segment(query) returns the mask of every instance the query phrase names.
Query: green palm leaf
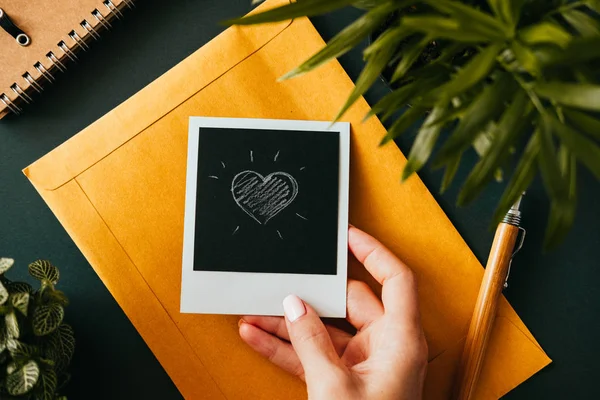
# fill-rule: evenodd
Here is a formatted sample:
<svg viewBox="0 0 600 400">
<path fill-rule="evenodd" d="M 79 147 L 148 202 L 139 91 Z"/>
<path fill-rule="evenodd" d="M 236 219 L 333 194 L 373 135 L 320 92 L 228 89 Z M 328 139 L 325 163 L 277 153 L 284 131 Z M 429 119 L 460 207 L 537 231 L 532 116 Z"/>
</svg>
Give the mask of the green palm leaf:
<svg viewBox="0 0 600 400">
<path fill-rule="evenodd" d="M 591 140 L 581 134 L 570 127 L 562 123 L 556 118 L 552 116 L 548 116 L 549 123 L 555 135 L 561 140 L 562 144 L 568 148 L 569 152 L 574 155 L 580 161 L 595 175 L 597 179 L 600 179 L 600 147 Z"/>
<path fill-rule="evenodd" d="M 252 14 L 244 17 L 225 21 L 223 23 L 227 25 L 247 25 L 271 22 L 277 22 L 305 16 L 312 16 L 327 13 L 352 4 L 355 0 L 302 0 L 294 2 L 256 14 Z"/>
<path fill-rule="evenodd" d="M 428 108 L 418 106 L 414 106 L 407 109 L 392 125 L 380 143 L 380 147 L 395 139 L 405 132 L 408 128 L 424 116 Z"/>
<path fill-rule="evenodd" d="M 534 88 L 535 92 L 540 96 L 564 105 L 577 108 L 595 111 L 600 111 L 600 85 L 587 84 L 581 83 L 577 84 L 560 82 L 554 81 L 555 82 L 541 83 L 537 84 Z"/>
<path fill-rule="evenodd" d="M 341 56 L 356 46 L 382 23 L 397 6 L 395 3 L 388 3 L 386 2 L 366 13 L 351 24 L 334 37 L 325 47 L 298 67 L 286 74 L 280 79 L 283 80 L 300 76 L 337 57 Z"/>
<path fill-rule="evenodd" d="M 409 16 L 402 18 L 402 25 L 427 35 L 432 38 L 454 40 L 467 43 L 484 43 L 498 38 L 494 35 L 491 36 L 472 29 L 465 25 L 454 19 L 435 15 L 424 15 L 420 16 Z"/>
<path fill-rule="evenodd" d="M 571 9 L 562 13 L 562 15 L 568 23 L 584 37 L 597 37 L 600 33 L 600 24 L 594 19 L 585 13 L 581 11 L 575 9 Z"/>
<path fill-rule="evenodd" d="M 513 27 L 517 25 L 520 14 L 521 9 L 524 3 L 524 0 L 488 0 L 489 5 L 494 11 L 494 13 L 510 26 Z"/>
<path fill-rule="evenodd" d="M 519 31 L 519 36 L 527 45 L 550 44 L 556 44 L 562 48 L 566 48 L 571 43 L 572 37 L 566 30 L 556 23 L 547 21 L 546 21 L 530 26 Z"/>
<path fill-rule="evenodd" d="M 596 36 L 585 38 L 573 38 L 564 50 L 547 47 L 535 49 L 534 51 L 541 64 L 546 68 L 550 68 L 562 66 L 570 67 L 574 65 L 584 63 L 596 59 L 600 59 L 600 36 Z"/>
<path fill-rule="evenodd" d="M 553 201 L 560 202 L 566 200 L 566 188 L 563 181 L 554 144 L 552 138 L 552 123 L 547 113 L 540 117 L 540 150 L 538 158 L 538 162 L 544 184 L 548 193 Z"/>
<path fill-rule="evenodd" d="M 419 57 L 427 45 L 431 42 L 431 38 L 427 37 L 423 39 L 419 39 L 415 38 L 412 42 L 404 46 L 404 50 L 402 54 L 402 58 L 399 63 L 395 70 L 391 80 L 393 82 L 395 82 L 404 77 L 404 76 L 409 70 L 413 65 Z"/>
<path fill-rule="evenodd" d="M 406 164 L 402 173 L 402 181 L 404 181 L 414 173 L 421 169 L 425 165 L 431 154 L 436 141 L 440 133 L 442 126 L 440 125 L 428 125 L 429 120 L 437 119 L 447 111 L 446 105 L 444 103 L 443 105 L 439 105 L 434 108 L 419 131 L 410 152 L 407 164 Z"/>
<path fill-rule="evenodd" d="M 459 20 L 464 26 L 471 30 L 477 31 L 492 39 L 504 40 L 510 36 L 511 29 L 501 21 L 486 13 L 480 11 L 470 6 L 458 1 L 444 0 L 424 0 L 424 2 L 444 13 L 447 13 L 455 19 Z"/>
<path fill-rule="evenodd" d="M 408 101 L 418 90 L 418 85 L 415 83 L 411 83 L 403 86 L 391 92 L 385 96 L 377 103 L 372 107 L 365 117 L 363 121 L 364 122 L 374 115 L 385 113 L 384 115 L 380 117 L 382 122 L 386 120 L 397 110 L 404 106 Z M 392 109 L 392 113 L 388 112 Z"/>
<path fill-rule="evenodd" d="M 556 245 L 562 240 L 573 224 L 575 216 L 576 204 L 576 176 L 577 172 L 575 159 L 571 153 L 563 145 L 559 150 L 559 165 L 560 171 L 566 190 L 566 197 L 563 199 L 552 199 L 547 228 L 544 243 L 545 249 Z"/>
<path fill-rule="evenodd" d="M 510 147 L 515 141 L 528 121 L 527 115 L 532 111 L 532 107 L 525 92 L 519 91 L 512 100 L 510 106 L 503 115 L 498 125 L 491 145 L 474 168 L 468 177 L 458 197 L 458 204 L 463 205 L 470 202 L 483 190 L 484 186 L 492 180 L 495 172 L 500 164 L 505 160 L 509 153 Z"/>
<path fill-rule="evenodd" d="M 448 101 L 472 87 L 486 77 L 490 72 L 496 63 L 496 57 L 504 45 L 500 43 L 498 44 L 492 44 L 485 48 L 468 62 L 456 75 L 450 82 L 440 88 L 439 92 L 442 94 L 444 101 Z"/>
<path fill-rule="evenodd" d="M 458 154 L 448 161 L 446 167 L 442 181 L 440 191 L 443 193 L 449 188 L 452 183 L 460 165 L 460 162 L 462 157 L 462 153 L 458 153 Z"/>
<path fill-rule="evenodd" d="M 540 137 L 541 133 L 538 129 L 530 139 L 516 168 L 514 173 L 505 190 L 500 200 L 493 217 L 493 226 L 496 226 L 504 217 L 508 211 L 521 195 L 529 187 L 535 176 L 536 172 L 536 165 L 540 148 Z"/>
<path fill-rule="evenodd" d="M 366 54 L 367 58 L 367 62 L 356 82 L 355 86 L 348 99 L 342 108 L 333 120 L 336 121 L 369 89 L 378 78 L 390 61 L 398 44 L 411 32 L 403 28 L 397 28 L 388 31 L 377 39 L 367 50 Z"/>
<path fill-rule="evenodd" d="M 586 133 L 591 137 L 597 140 L 600 140 L 600 120 L 594 118 L 586 113 L 575 110 L 565 109 L 563 112 L 567 119 L 577 128 Z"/>
<path fill-rule="evenodd" d="M 476 136 L 483 130 L 490 120 L 494 119 L 503 112 L 504 106 L 504 99 L 510 96 L 515 91 L 515 84 L 508 74 L 501 74 L 499 78 L 492 84 L 487 86 L 468 108 L 456 129 L 442 147 L 437 157 L 435 165 L 440 166 L 452 157 L 452 155 L 465 150 L 470 147 Z"/>
<path fill-rule="evenodd" d="M 535 54 L 529 47 L 523 45 L 518 41 L 516 40 L 511 43 L 511 49 L 513 52 L 522 71 L 525 71 L 536 77 L 540 75 L 541 66 L 539 61 Z"/>
<path fill-rule="evenodd" d="M 487 0 L 487 4 L 469 0 L 298 0 L 291 4 L 233 21 L 242 24 L 276 21 L 327 12 L 350 4 L 365 10 L 364 14 L 337 35 L 320 51 L 281 79 L 302 75 L 362 44 L 369 35 L 380 31 L 379 37 L 362 52 L 366 63 L 351 93 L 336 118 L 340 117 L 370 88 L 382 72 L 391 80 L 392 91 L 375 104 L 364 119 L 377 114 L 383 122 L 401 113 L 381 141 L 382 145 L 398 137 L 414 125 L 421 125 L 401 177 L 405 179 L 426 164 L 439 140 L 443 129 L 448 128 L 448 135 L 433 162 L 434 167 L 445 166 L 442 191 L 449 187 L 461 163 L 462 155 L 473 147 L 480 157 L 461 190 L 457 200 L 460 205 L 473 200 L 492 179 L 501 180 L 509 158 L 524 137 L 527 144 L 513 173 L 496 210 L 494 220 L 498 222 L 530 183 L 537 172 L 541 173 L 551 204 L 547 230 L 546 245 L 556 243 L 564 230 L 572 224 L 575 211 L 576 167 L 578 161 L 600 178 L 600 118 L 595 113 L 600 111 L 600 0 L 567 1 Z"/>
<path fill-rule="evenodd" d="M 587 3 L 585 4 L 593 10 L 600 14 L 600 0 L 588 0 L 584 2 Z"/>
</svg>

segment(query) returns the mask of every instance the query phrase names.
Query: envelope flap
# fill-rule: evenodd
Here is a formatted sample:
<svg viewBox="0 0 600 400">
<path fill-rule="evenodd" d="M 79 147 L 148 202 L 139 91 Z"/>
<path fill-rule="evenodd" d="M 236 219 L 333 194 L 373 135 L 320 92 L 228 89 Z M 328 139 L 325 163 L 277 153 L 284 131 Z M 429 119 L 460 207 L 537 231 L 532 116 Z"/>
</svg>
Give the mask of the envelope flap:
<svg viewBox="0 0 600 400">
<path fill-rule="evenodd" d="M 221 76 L 263 47 L 288 27 L 292 22 L 286 22 L 247 27 L 234 26 L 228 29 L 159 78 L 75 136 L 28 167 L 23 171 L 27 177 L 39 187 L 49 190 L 55 190 L 105 157 L 213 82 Z M 272 0 L 255 9 L 271 8 L 289 2 L 286 0 Z M 144 109 L 145 113 L 140 113 L 139 109 Z"/>
</svg>

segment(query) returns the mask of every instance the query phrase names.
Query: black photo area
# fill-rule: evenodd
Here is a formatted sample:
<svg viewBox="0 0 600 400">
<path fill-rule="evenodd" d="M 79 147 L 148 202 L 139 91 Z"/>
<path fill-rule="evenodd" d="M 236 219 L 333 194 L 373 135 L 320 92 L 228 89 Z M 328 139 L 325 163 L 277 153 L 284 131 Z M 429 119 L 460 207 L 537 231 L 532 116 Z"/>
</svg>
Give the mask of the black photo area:
<svg viewBox="0 0 600 400">
<path fill-rule="evenodd" d="M 337 266 L 339 171 L 339 152 L 340 140 L 338 132 L 327 132 L 224 128 L 200 128 L 198 163 L 194 258 L 194 270 L 213 271 L 336 275 Z M 255 201 L 257 196 L 261 196 L 261 202 Z M 297 195 L 289 202 L 295 191 Z M 236 186 L 232 192 L 232 181 Z"/>
</svg>

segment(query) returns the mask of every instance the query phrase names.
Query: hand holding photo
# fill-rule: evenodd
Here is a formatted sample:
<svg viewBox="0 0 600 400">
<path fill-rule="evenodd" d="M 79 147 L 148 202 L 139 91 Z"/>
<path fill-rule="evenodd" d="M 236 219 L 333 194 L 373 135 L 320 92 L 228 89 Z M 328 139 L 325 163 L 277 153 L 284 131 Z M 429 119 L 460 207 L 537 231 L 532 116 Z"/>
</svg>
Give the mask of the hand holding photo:
<svg viewBox="0 0 600 400">
<path fill-rule="evenodd" d="M 324 122 L 191 117 L 189 130 L 181 305 L 181 312 L 233 314 L 283 315 L 282 301 L 288 294 L 295 294 L 305 299 L 322 316 L 345 317 L 347 253 L 349 156 L 349 124 Z"/>
</svg>

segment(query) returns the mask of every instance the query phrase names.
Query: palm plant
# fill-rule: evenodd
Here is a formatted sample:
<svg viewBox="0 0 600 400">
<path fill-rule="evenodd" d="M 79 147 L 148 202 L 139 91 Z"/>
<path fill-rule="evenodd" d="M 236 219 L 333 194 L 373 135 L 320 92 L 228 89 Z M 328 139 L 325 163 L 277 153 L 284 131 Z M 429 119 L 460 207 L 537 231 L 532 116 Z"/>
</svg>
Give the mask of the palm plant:
<svg viewBox="0 0 600 400">
<path fill-rule="evenodd" d="M 364 51 L 365 65 L 348 100 L 334 119 L 339 119 L 357 99 L 369 89 L 384 70 L 391 70 L 392 91 L 373 106 L 366 118 L 376 114 L 384 121 L 404 110 L 390 127 L 381 145 L 395 139 L 416 122 L 420 127 L 401 175 L 403 181 L 423 167 L 431 159 L 432 166 L 445 168 L 442 191 L 450 187 L 464 152 L 473 146 L 480 156 L 459 192 L 458 205 L 464 205 L 473 200 L 489 182 L 501 179 L 511 157 L 519 157 L 494 216 L 494 222 L 498 222 L 539 171 L 551 202 L 546 238 L 547 247 L 556 244 L 572 224 L 575 216 L 577 167 L 580 163 L 600 179 L 600 119 L 597 114 L 600 107 L 600 0 L 569 1 L 562 0 L 298 0 L 296 2 L 227 22 L 242 25 L 266 23 L 322 14 L 350 5 L 364 9 L 365 13 L 328 42 L 326 46 L 282 79 L 298 77 L 349 51 L 375 32 L 381 32 Z M 433 158 L 434 147 L 439 140 L 439 149 Z"/>
</svg>

